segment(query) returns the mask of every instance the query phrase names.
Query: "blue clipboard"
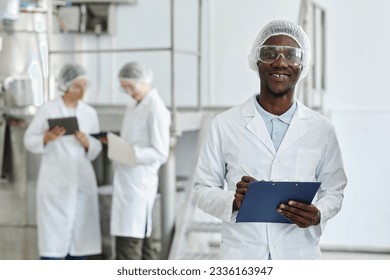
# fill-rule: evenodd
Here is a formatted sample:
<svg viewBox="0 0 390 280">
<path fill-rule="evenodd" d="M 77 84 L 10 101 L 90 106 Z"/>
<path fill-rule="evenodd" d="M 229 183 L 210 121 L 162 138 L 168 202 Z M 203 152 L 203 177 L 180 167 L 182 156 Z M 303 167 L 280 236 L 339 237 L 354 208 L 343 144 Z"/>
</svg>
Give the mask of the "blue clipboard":
<svg viewBox="0 0 390 280">
<path fill-rule="evenodd" d="M 277 211 L 278 206 L 282 203 L 286 203 L 290 200 L 293 200 L 309 204 L 311 203 L 321 183 L 319 182 L 296 182 L 256 181 L 252 181 L 249 185 L 243 201 L 236 218 L 236 223 L 251 222 L 262 222 L 285 223 L 293 223 Z"/>
</svg>

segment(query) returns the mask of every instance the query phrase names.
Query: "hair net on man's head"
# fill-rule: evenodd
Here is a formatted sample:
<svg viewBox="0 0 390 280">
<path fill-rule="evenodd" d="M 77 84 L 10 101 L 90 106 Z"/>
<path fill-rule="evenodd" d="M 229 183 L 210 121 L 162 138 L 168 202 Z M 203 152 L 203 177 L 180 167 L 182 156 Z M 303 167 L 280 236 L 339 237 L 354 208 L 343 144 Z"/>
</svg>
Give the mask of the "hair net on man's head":
<svg viewBox="0 0 390 280">
<path fill-rule="evenodd" d="M 290 37 L 295 40 L 304 53 L 302 64 L 303 69 L 300 76 L 300 80 L 307 76 L 309 70 L 309 66 L 311 55 L 311 48 L 310 41 L 308 37 L 303 28 L 296 24 L 288 21 L 280 20 L 272 21 L 262 28 L 255 40 L 252 47 L 251 51 L 248 57 L 249 63 L 250 68 L 258 73 L 257 58 L 257 48 L 265 43 L 267 39 L 273 36 L 281 35 L 285 35 Z"/>
<path fill-rule="evenodd" d="M 147 65 L 136 62 L 132 62 L 125 64 L 121 69 L 118 75 L 119 79 L 129 79 L 134 80 L 137 82 L 142 82 L 148 84 L 152 84 L 153 80 L 153 73 L 152 71 Z"/>
<path fill-rule="evenodd" d="M 69 88 L 72 83 L 77 79 L 83 77 L 87 77 L 85 69 L 81 66 L 77 64 L 71 63 L 64 65 L 61 70 L 57 81 L 59 90 L 66 92 Z"/>
</svg>

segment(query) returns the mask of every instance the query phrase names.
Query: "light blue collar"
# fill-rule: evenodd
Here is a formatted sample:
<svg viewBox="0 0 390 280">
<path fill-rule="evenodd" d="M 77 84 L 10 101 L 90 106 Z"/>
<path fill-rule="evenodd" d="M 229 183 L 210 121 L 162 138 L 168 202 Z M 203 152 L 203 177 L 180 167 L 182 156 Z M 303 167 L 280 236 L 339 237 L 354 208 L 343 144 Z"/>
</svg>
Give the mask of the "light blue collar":
<svg viewBox="0 0 390 280">
<path fill-rule="evenodd" d="M 255 95 L 254 96 L 254 100 L 257 111 L 258 111 L 265 123 L 269 122 L 273 119 L 277 118 L 283 122 L 289 125 L 295 112 L 297 107 L 297 103 L 295 99 L 291 107 L 283 114 L 279 116 L 272 114 L 263 109 L 257 101 L 258 94 L 257 94 Z"/>
</svg>

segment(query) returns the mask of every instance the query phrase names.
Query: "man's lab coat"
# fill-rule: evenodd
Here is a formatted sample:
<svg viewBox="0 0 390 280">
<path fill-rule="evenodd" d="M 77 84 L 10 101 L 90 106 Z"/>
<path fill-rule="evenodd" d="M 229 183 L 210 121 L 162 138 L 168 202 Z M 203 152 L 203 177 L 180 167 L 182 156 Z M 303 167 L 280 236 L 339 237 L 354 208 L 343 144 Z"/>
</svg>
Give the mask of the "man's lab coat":
<svg viewBox="0 0 390 280">
<path fill-rule="evenodd" d="M 221 234 L 220 259 L 267 259 L 270 253 L 272 259 L 320 259 L 319 240 L 327 221 L 339 212 L 343 199 L 343 191 L 347 182 L 339 146 L 334 129 L 328 120 L 303 105 L 299 102 L 295 113 L 278 151 L 276 152 L 264 122 L 255 107 L 253 95 L 249 100 L 215 117 L 212 122 L 210 130 L 201 151 L 194 179 L 194 197 L 199 208 L 223 221 Z M 237 184 L 245 174 L 241 167 L 241 163 L 248 167 L 257 180 L 317 181 L 322 183 L 313 203 L 317 206 L 321 213 L 321 221 L 319 225 L 306 228 L 300 228 L 294 224 L 272 223 L 235 223 L 237 212 L 232 212 L 232 205 Z"/>
<path fill-rule="evenodd" d="M 111 219 L 111 235 L 128 237 L 141 238 L 150 237 L 152 228 L 152 210 L 157 193 L 158 181 L 158 171 L 160 167 L 167 159 L 169 154 L 170 128 L 171 119 L 170 114 L 160 98 L 156 89 L 152 89 L 137 106 L 136 102 L 128 107 L 123 120 L 120 136 L 128 143 L 133 146 L 136 160 L 135 165 L 131 166 L 115 162 L 113 185 L 114 184 Z"/>
<path fill-rule="evenodd" d="M 80 100 L 74 113 L 66 107 L 61 97 L 42 105 L 32 120 L 25 134 L 24 139 L 25 146 L 30 152 L 42 154 L 41 162 L 37 184 L 37 218 L 39 249 L 40 256 L 64 258 L 68 253 L 74 256 L 79 256 L 97 254 L 101 253 L 101 238 L 96 177 L 91 163 L 99 154 L 102 148 L 100 141 L 89 136 L 89 147 L 87 152 L 74 135 L 65 135 L 44 145 L 44 133 L 48 128 L 48 118 L 55 118 L 77 116 L 79 131 L 87 134 L 99 132 L 99 124 L 96 111 L 90 106 Z"/>
</svg>

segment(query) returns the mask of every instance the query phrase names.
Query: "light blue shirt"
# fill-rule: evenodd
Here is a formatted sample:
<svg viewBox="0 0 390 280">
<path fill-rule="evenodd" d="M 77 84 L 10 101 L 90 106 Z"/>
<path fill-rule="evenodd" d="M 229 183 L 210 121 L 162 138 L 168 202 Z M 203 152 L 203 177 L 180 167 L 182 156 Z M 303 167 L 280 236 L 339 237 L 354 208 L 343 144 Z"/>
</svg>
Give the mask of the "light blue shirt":
<svg viewBox="0 0 390 280">
<path fill-rule="evenodd" d="M 258 95 L 254 95 L 254 100 L 256 108 L 259 113 L 264 121 L 274 146 L 277 151 L 288 128 L 297 107 L 296 100 L 292 105 L 285 113 L 279 116 L 271 114 L 263 109 L 257 101 Z"/>
</svg>

